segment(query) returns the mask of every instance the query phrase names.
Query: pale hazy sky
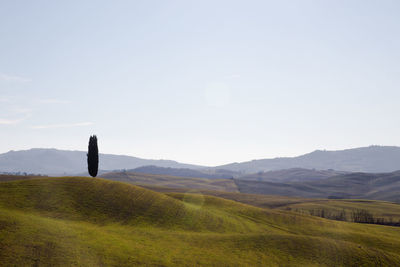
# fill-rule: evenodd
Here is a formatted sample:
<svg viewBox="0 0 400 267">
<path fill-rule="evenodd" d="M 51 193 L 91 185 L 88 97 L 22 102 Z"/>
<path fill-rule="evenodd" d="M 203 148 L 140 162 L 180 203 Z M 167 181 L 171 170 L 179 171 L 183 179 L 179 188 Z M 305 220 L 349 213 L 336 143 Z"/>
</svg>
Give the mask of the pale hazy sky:
<svg viewBox="0 0 400 267">
<path fill-rule="evenodd" d="M 372 145 L 400 145 L 400 1 L 141 1 L 27 1 L 3 0 L 0 4 L 0 152 L 38 147 L 86 150 L 90 133 L 98 135 L 100 152 L 131 155 L 146 158 L 174 159 L 182 162 L 211 165 L 269 157 L 298 155 L 317 149 L 339 149 Z"/>
</svg>

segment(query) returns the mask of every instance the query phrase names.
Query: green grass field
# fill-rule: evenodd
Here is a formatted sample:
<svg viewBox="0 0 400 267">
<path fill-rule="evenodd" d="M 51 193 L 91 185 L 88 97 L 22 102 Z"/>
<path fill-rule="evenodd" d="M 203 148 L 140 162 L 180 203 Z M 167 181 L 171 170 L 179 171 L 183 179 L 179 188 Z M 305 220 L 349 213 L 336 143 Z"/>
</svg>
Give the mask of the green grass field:
<svg viewBox="0 0 400 267">
<path fill-rule="evenodd" d="M 400 230 L 394 227 L 334 221 L 289 211 L 257 207 L 218 197 L 201 194 L 181 193 L 160 193 L 125 183 L 89 178 L 63 177 L 25 180 L 0 183 L 0 262 L 2 266 L 131 266 L 135 265 L 158 266 L 319 266 L 396 266 L 400 261 Z"/>
</svg>

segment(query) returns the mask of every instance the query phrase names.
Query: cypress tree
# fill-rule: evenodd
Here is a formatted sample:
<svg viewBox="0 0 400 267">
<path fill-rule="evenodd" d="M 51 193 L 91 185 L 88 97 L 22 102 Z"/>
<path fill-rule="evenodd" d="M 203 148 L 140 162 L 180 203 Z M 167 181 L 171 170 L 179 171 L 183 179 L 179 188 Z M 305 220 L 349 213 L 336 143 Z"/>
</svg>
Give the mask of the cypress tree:
<svg viewBox="0 0 400 267">
<path fill-rule="evenodd" d="M 88 148 L 87 159 L 88 166 L 88 170 L 89 174 L 93 177 L 97 177 L 96 176 L 98 172 L 98 164 L 99 160 L 98 153 L 97 139 L 96 135 L 92 135 L 94 136 L 90 136 Z"/>
</svg>

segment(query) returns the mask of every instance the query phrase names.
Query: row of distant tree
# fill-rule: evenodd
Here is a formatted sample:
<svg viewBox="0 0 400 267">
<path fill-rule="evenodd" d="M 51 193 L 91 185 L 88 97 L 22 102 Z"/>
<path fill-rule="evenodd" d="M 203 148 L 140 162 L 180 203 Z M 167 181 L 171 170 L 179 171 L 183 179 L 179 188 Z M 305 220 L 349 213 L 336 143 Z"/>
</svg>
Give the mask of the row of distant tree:
<svg viewBox="0 0 400 267">
<path fill-rule="evenodd" d="M 376 224 L 385 225 L 396 226 L 400 226 L 400 220 L 398 221 L 394 221 L 391 217 L 388 219 L 383 218 L 379 217 L 374 217 L 373 214 L 366 210 L 362 209 L 358 210 L 352 211 L 351 216 L 353 222 L 362 223 Z"/>
<path fill-rule="evenodd" d="M 333 210 L 325 209 L 312 209 L 307 211 L 295 209 L 295 211 L 303 213 L 307 213 L 313 216 L 316 216 L 333 220 L 344 221 L 349 221 L 357 223 L 377 224 L 381 225 L 396 226 L 400 226 L 400 220 L 396 221 L 392 217 L 387 218 L 377 217 L 367 210 L 363 209 L 356 209 L 349 211 L 351 212 L 346 212 L 344 209 L 338 212 Z"/>
</svg>

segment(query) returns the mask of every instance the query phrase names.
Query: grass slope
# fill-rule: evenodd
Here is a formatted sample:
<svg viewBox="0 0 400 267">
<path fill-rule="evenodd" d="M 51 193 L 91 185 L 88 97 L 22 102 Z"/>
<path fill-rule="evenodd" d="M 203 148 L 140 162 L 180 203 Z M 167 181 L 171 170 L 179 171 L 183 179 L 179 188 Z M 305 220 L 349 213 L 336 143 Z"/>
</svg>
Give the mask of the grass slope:
<svg viewBox="0 0 400 267">
<path fill-rule="evenodd" d="M 337 222 L 290 212 L 259 208 L 217 197 L 185 193 L 171 193 L 167 195 L 127 184 L 99 179 L 69 177 L 17 181 L 0 183 L 0 262 L 5 266 L 129 266 L 136 265 L 159 266 L 196 266 L 200 265 L 221 266 L 394 266 L 400 261 L 400 235 L 398 228 L 383 226 Z"/>
</svg>

